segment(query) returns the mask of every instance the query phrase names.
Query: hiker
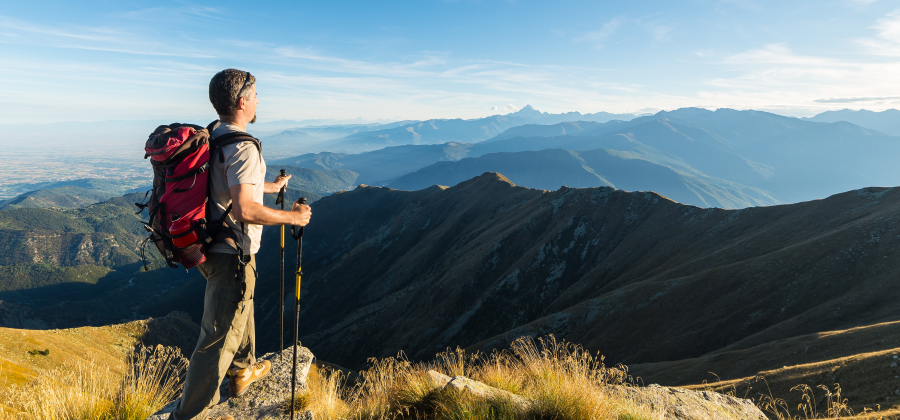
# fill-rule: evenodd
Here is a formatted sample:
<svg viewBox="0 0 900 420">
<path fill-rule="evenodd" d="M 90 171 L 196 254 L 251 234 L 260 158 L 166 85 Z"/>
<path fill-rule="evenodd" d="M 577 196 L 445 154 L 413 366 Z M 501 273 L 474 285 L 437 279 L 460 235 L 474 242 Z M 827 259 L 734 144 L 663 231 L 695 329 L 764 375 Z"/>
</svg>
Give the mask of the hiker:
<svg viewBox="0 0 900 420">
<path fill-rule="evenodd" d="M 219 387 L 224 377 L 229 375 L 229 392 L 232 397 L 242 395 L 251 384 L 267 375 L 272 367 L 269 361 L 257 362 L 255 358 L 254 292 L 257 273 L 255 255 L 259 249 L 263 225 L 288 225 L 305 226 L 311 218 L 310 206 L 295 203 L 290 211 L 277 210 L 263 206 L 263 194 L 276 193 L 289 182 L 290 175 L 279 176 L 271 183 L 265 182 L 266 167 L 257 141 L 246 133 L 246 141 L 234 142 L 221 147 L 221 154 L 210 155 L 209 193 L 212 219 L 218 219 L 232 206 L 226 223 L 209 248 L 206 261 L 197 266 L 207 280 L 200 336 L 190 360 L 180 403 L 170 416 L 170 420 L 206 420 L 209 409 L 219 401 Z M 227 69 L 216 74 L 209 83 L 209 98 L 219 117 L 219 123 L 210 126 L 211 142 L 230 133 L 245 133 L 247 124 L 255 123 L 257 105 L 256 80 L 249 72 Z"/>
</svg>

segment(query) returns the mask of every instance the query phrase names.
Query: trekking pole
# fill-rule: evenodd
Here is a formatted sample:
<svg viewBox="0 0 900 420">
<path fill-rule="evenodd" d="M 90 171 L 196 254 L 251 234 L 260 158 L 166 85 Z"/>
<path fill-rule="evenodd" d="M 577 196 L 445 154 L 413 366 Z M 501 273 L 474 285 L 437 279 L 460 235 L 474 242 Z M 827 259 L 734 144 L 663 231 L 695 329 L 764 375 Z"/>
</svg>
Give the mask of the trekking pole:
<svg viewBox="0 0 900 420">
<path fill-rule="evenodd" d="M 281 265 L 280 282 L 280 299 L 279 303 L 280 311 L 280 317 L 279 351 L 284 350 L 283 341 L 283 327 L 284 321 L 283 317 L 284 313 L 284 287 L 285 283 L 284 279 L 285 269 L 285 225 L 282 223 L 280 230 Z M 282 186 L 275 204 L 281 204 L 281 210 L 284 211 L 284 196 L 286 191 L 286 187 Z M 281 177 L 286 177 L 286 169 L 281 169 L 280 172 Z"/>
<path fill-rule="evenodd" d="M 295 310 L 293 348 L 292 377 L 291 400 L 291 420 L 294 420 L 295 412 L 296 371 L 297 367 L 297 349 L 299 322 L 299 308 L 301 285 L 301 268 L 302 240 L 304 229 L 302 226 L 298 226 L 298 233 L 294 235 L 292 226 L 291 234 L 298 240 L 297 249 L 296 278 L 295 293 Z M 296 202 L 302 205 L 306 203 L 306 198 L 300 197 Z"/>
</svg>

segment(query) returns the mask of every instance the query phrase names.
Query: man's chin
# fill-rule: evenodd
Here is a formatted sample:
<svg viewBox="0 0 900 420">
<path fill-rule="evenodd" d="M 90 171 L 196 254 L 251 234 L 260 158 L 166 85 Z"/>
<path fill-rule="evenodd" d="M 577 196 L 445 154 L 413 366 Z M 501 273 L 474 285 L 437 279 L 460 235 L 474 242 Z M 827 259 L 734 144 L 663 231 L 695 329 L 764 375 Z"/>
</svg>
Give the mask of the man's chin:
<svg viewBox="0 0 900 420">
<path fill-rule="evenodd" d="M 256 114 L 255 116 L 254 114 L 254 118 L 248 123 L 253 124 L 256 122 L 257 118 Z"/>
</svg>

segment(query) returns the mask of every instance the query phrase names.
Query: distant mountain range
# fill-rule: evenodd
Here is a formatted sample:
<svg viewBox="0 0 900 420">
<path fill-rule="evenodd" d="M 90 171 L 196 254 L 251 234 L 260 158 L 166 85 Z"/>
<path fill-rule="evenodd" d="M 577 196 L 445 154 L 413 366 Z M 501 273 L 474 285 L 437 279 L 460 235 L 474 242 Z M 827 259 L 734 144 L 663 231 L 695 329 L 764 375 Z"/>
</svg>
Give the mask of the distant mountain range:
<svg viewBox="0 0 900 420">
<path fill-rule="evenodd" d="M 601 186 L 607 186 L 628 191 L 664 191 L 667 197 L 682 203 L 706 207 L 738 208 L 774 204 L 778 202 L 765 191 L 729 181 L 705 175 L 697 171 L 681 170 L 645 159 L 637 154 L 608 149 L 577 151 L 557 149 L 539 151 L 490 153 L 476 158 L 468 158 L 455 162 L 440 162 L 401 177 L 390 183 L 388 187 L 406 190 L 419 190 L 435 184 L 454 185 L 486 172 L 499 171 L 507 175 L 512 182 L 540 189 L 555 190 L 563 186 L 579 188 Z"/>
<path fill-rule="evenodd" d="M 865 110 L 855 110 L 846 109 L 837 111 L 826 111 L 808 119 L 817 122 L 835 122 L 844 121 L 894 136 L 900 136 L 900 111 L 893 109 L 877 112 Z"/>
<path fill-rule="evenodd" d="M 716 110 L 686 108 L 629 120 L 563 122 L 550 125 L 527 124 L 512 127 L 489 139 L 476 142 L 394 146 L 358 154 L 322 152 L 275 160 L 270 163 L 325 169 L 345 169 L 360 173 L 358 183 L 416 189 L 436 184 L 452 185 L 487 171 L 500 171 L 523 186 L 554 189 L 562 185 L 585 187 L 610 185 L 634 191 L 651 190 L 689 204 L 730 208 L 809 200 L 852 189 L 875 185 L 900 185 L 900 166 L 894 164 L 893 156 L 900 155 L 900 139 L 846 122 L 822 123 L 757 111 Z M 614 160 L 593 166 L 582 163 L 584 152 L 602 150 L 591 155 Z M 354 135 L 362 139 L 373 138 L 369 131 Z M 552 151 L 560 149 L 574 152 L 564 156 Z M 420 133 L 418 128 L 406 134 Z"/>
<path fill-rule="evenodd" d="M 733 208 L 801 201 L 824 197 L 837 192 L 874 185 L 894 185 L 900 183 L 900 171 L 893 158 L 900 150 L 900 138 L 844 121 L 826 123 L 815 119 L 852 119 L 869 125 L 888 122 L 894 114 L 851 111 L 824 113 L 812 119 L 800 119 L 763 112 L 688 108 L 637 117 L 631 114 L 548 114 L 528 106 L 514 113 L 471 120 L 458 119 L 302 127 L 289 129 L 263 139 L 263 151 L 273 172 L 282 167 L 307 168 L 291 185 L 315 198 L 362 184 L 414 189 L 436 184 L 452 185 L 487 171 L 501 171 L 520 185 L 551 189 L 564 185 L 581 187 L 608 186 L 634 191 L 651 190 L 685 203 L 703 206 Z M 122 191 L 110 191 L 110 186 L 80 186 L 73 184 L 45 184 L 24 195 L 1 202 L 0 206 L 79 207 L 112 197 Z M 297 148 L 328 147 L 332 150 L 289 157 Z M 585 156 L 603 157 L 591 165 L 584 162 Z M 375 149 L 357 154 L 347 151 Z"/>
<path fill-rule="evenodd" d="M 578 112 L 555 114 L 537 111 L 532 106 L 528 105 L 517 112 L 477 119 L 436 119 L 421 121 L 404 121 L 386 124 L 298 128 L 284 131 L 274 136 L 263 137 L 264 144 L 275 143 L 279 149 L 284 145 L 290 145 L 296 150 L 302 148 L 320 149 L 325 146 L 329 152 L 348 153 L 357 153 L 376 150 L 391 146 L 437 144 L 447 142 L 478 142 L 492 138 L 510 128 L 528 124 L 554 124 L 566 121 L 606 122 L 617 119 L 629 120 L 637 116 L 633 114 L 616 114 L 601 112 L 590 114 L 582 114 Z M 337 134 L 345 136 L 338 139 Z"/>
</svg>

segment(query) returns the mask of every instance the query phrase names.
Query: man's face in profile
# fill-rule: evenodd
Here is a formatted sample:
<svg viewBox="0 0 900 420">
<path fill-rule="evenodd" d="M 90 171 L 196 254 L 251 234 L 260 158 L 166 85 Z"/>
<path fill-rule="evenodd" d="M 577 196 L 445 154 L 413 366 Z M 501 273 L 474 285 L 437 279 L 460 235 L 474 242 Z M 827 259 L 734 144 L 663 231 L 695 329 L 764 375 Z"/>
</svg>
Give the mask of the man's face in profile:
<svg viewBox="0 0 900 420">
<path fill-rule="evenodd" d="M 258 105 L 258 101 L 256 87 L 256 82 L 250 88 L 250 99 L 247 103 L 247 113 L 250 114 L 252 113 L 253 117 L 251 121 L 248 122 L 253 125 L 257 120 L 256 111 Z"/>
</svg>

